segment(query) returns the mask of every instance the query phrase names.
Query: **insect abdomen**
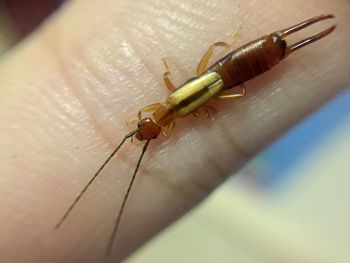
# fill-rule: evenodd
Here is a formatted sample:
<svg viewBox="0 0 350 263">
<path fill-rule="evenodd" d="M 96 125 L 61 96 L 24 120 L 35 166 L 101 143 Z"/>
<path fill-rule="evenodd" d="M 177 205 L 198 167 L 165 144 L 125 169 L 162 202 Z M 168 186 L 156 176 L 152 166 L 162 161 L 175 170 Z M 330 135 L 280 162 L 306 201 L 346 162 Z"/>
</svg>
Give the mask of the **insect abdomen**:
<svg viewBox="0 0 350 263">
<path fill-rule="evenodd" d="M 210 71 L 214 71 L 220 74 L 221 77 L 224 82 L 224 89 L 228 89 L 238 85 L 263 73 L 278 63 L 283 58 L 286 46 L 285 42 L 276 35 L 272 35 L 265 36 L 249 43 L 241 47 L 230 53 L 221 59 L 211 67 L 209 69 Z"/>
</svg>

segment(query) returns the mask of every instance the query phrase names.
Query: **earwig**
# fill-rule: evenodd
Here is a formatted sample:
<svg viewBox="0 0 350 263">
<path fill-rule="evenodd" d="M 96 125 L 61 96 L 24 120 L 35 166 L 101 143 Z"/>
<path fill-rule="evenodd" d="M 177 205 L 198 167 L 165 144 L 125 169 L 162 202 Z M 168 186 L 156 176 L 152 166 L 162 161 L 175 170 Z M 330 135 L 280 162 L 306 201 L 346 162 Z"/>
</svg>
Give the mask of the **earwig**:
<svg viewBox="0 0 350 263">
<path fill-rule="evenodd" d="M 168 136 L 174 127 L 176 119 L 192 114 L 201 118 L 207 118 L 209 114 L 207 104 L 212 98 L 225 99 L 233 99 L 245 96 L 245 89 L 243 83 L 267 71 L 277 64 L 282 60 L 299 49 L 328 35 L 335 29 L 335 25 L 317 34 L 302 40 L 292 45 L 288 45 L 284 39 L 289 35 L 294 33 L 322 20 L 334 18 L 334 15 L 320 15 L 293 26 L 270 34 L 257 39 L 229 53 L 207 68 L 208 63 L 214 51 L 218 47 L 230 47 L 233 43 L 217 42 L 211 45 L 200 61 L 197 70 L 197 77 L 190 79 L 178 88 L 176 88 L 169 78 L 170 71 L 166 60 L 163 59 L 166 71 L 162 74 L 166 87 L 172 92 L 163 103 L 155 103 L 141 109 L 137 115 L 137 128 L 125 136 L 123 140 L 106 160 L 76 198 L 58 223 L 55 228 L 60 227 L 86 191 L 110 160 L 120 149 L 127 139 L 134 137 L 140 141 L 146 141 L 143 148 L 127 190 L 118 213 L 114 227 L 107 246 L 106 255 L 110 254 L 119 227 L 124 209 L 143 157 L 151 140 L 155 139 L 161 134 Z M 241 86 L 241 91 L 237 93 L 231 92 L 229 90 L 237 86 Z M 147 113 L 152 113 L 151 117 L 142 118 L 142 114 Z"/>
</svg>

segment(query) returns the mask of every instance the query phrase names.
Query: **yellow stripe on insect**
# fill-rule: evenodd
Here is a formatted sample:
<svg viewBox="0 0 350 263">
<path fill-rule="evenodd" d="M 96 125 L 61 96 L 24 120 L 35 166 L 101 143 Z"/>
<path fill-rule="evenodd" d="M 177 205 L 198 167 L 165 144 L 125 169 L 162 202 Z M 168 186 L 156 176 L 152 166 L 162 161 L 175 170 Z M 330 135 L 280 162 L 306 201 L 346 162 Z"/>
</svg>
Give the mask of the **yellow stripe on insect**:
<svg viewBox="0 0 350 263">
<path fill-rule="evenodd" d="M 177 117 L 185 116 L 194 111 L 202 106 L 210 100 L 216 95 L 220 92 L 224 84 L 219 74 L 215 72 L 209 72 L 197 78 L 186 83 L 174 92 L 168 97 L 167 102 L 173 106 L 177 109 L 176 114 Z"/>
</svg>

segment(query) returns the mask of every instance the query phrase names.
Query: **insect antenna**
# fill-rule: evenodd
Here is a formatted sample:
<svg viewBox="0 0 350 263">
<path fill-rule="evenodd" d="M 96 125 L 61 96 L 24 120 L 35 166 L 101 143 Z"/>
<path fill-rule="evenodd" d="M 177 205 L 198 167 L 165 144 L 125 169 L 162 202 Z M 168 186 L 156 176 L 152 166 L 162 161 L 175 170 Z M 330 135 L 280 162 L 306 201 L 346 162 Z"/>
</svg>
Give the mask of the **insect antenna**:
<svg viewBox="0 0 350 263">
<path fill-rule="evenodd" d="M 110 237 L 106 252 L 106 254 L 107 258 L 110 254 L 112 250 L 115 238 L 118 231 L 123 212 L 129 195 L 133 184 L 135 179 L 142 160 L 151 139 L 147 140 L 143 147 L 141 154 L 139 158 L 132 177 L 127 190 L 124 196 L 124 198 L 121 206 L 118 213 L 113 230 Z"/>
<path fill-rule="evenodd" d="M 70 206 L 62 217 L 58 222 L 54 228 L 54 229 L 58 229 L 63 223 L 67 218 L 76 205 L 88 188 L 93 182 L 103 169 L 110 160 L 119 150 L 128 138 L 132 137 L 138 130 L 139 129 L 135 129 L 135 130 L 126 135 L 119 145 L 116 148 L 105 161 L 102 165 L 90 180 L 83 189 Z"/>
</svg>

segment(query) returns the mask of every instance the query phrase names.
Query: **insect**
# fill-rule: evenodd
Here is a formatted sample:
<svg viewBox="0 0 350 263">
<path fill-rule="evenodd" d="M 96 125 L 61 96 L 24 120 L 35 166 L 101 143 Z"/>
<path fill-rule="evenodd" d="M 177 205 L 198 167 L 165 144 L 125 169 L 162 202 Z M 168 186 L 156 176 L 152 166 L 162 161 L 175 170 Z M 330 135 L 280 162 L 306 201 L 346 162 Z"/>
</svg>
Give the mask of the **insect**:
<svg viewBox="0 0 350 263">
<path fill-rule="evenodd" d="M 86 185 L 67 210 L 55 228 L 60 227 L 86 191 L 110 160 L 119 150 L 127 139 L 134 137 L 140 141 L 145 141 L 130 182 L 119 210 L 113 230 L 110 237 L 106 252 L 107 255 L 111 252 L 116 235 L 118 231 L 125 206 L 143 157 L 148 147 L 151 140 L 155 139 L 161 134 L 168 136 L 175 126 L 176 119 L 192 114 L 201 118 L 207 118 L 209 114 L 207 103 L 213 98 L 224 99 L 235 99 L 245 96 L 245 88 L 241 85 L 248 80 L 263 73 L 297 50 L 328 35 L 335 29 L 335 25 L 317 34 L 297 42 L 292 45 L 286 45 L 285 37 L 322 20 L 334 18 L 332 14 L 318 16 L 305 21 L 293 26 L 270 34 L 248 43 L 237 49 L 229 53 L 207 68 L 210 59 L 214 51 L 218 47 L 230 47 L 232 43 L 221 42 L 217 42 L 211 45 L 200 61 L 197 70 L 197 77 L 190 79 L 178 88 L 176 88 L 169 78 L 170 72 L 166 60 L 164 60 L 165 70 L 163 77 L 166 87 L 172 92 L 163 103 L 154 103 L 138 111 L 137 118 L 137 127 L 133 131 L 126 135 L 122 141 L 106 160 Z M 151 117 L 142 118 L 143 113 L 152 113 Z M 240 86 L 240 92 L 233 92 L 232 88 Z"/>
</svg>

